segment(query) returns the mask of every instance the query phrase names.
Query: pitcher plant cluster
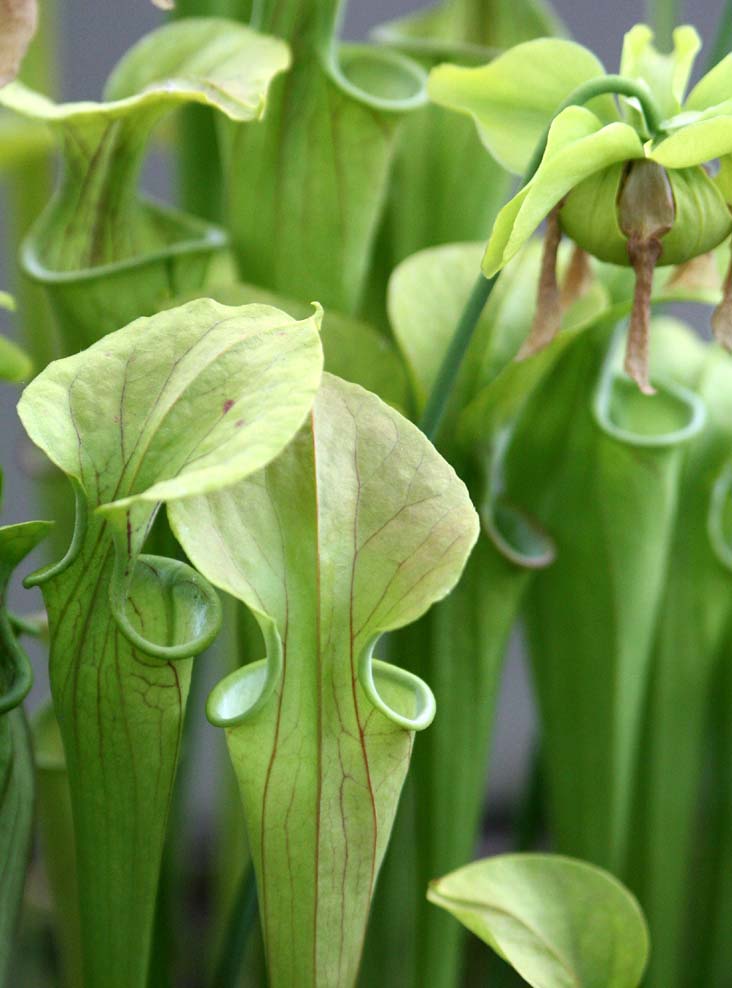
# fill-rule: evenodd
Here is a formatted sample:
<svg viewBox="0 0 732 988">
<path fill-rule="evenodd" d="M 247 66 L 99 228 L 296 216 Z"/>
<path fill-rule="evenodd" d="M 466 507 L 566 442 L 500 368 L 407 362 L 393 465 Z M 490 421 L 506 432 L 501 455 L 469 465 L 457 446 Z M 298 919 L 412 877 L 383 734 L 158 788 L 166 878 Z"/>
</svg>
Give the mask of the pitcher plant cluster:
<svg viewBox="0 0 732 988">
<path fill-rule="evenodd" d="M 5 392 L 22 385 L 16 412 L 25 434 L 12 482 L 32 482 L 41 520 L 0 527 L 0 987 L 171 988 L 185 983 L 220 988 L 454 988 L 479 983 L 540 988 L 727 988 L 729 975 L 732 836 L 732 357 L 732 28 L 726 9 L 710 64 L 689 84 L 702 43 L 693 26 L 670 27 L 671 5 L 657 2 L 651 20 L 625 33 L 618 74 L 610 74 L 543 0 L 446 0 L 376 28 L 368 44 L 341 41 L 341 0 L 187 0 L 159 3 L 161 23 L 112 68 L 101 101 L 57 102 L 56 17 L 51 0 L 0 0 L 0 161 L 15 265 L 1 299 L 0 375 Z M 485 782 L 509 637 L 519 625 L 526 641 L 541 737 L 506 854 L 484 855 Z M 176 163 L 176 205 L 144 195 L 140 178 L 151 146 Z M 34 680 L 26 642 L 47 661 L 50 698 L 30 715 L 24 703 Z M 692 303 L 702 336 L 668 312 L 674 302 Z M 191 904 L 193 885 L 205 888 L 205 903 Z"/>
</svg>

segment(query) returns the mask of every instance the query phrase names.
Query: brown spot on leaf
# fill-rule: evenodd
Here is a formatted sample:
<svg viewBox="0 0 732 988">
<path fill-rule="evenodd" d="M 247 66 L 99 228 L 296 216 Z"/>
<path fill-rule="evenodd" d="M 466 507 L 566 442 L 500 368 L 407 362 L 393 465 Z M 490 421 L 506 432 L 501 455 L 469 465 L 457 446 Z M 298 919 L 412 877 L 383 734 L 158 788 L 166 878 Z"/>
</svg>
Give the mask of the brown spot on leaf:
<svg viewBox="0 0 732 988">
<path fill-rule="evenodd" d="M 223 404 L 223 413 L 224 415 L 228 413 L 234 405 L 235 403 L 233 399 L 227 399 Z"/>
</svg>

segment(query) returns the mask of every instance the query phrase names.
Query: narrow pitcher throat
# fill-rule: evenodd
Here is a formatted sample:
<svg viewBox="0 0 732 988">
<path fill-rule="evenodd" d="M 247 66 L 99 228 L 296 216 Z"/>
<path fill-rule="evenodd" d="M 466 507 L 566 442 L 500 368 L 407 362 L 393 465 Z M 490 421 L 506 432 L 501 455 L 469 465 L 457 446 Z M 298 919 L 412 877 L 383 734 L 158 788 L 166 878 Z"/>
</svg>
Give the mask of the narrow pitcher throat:
<svg viewBox="0 0 732 988">
<path fill-rule="evenodd" d="M 142 250 L 158 249 L 166 245 L 166 239 L 149 218 L 145 204 L 138 195 L 138 182 L 149 137 L 156 120 L 151 118 L 145 121 L 114 120 L 98 126 L 88 135 L 80 128 L 65 127 L 62 136 L 64 169 L 58 190 L 38 224 L 37 251 L 41 262 L 52 271 L 65 272 L 83 270 L 129 260 Z"/>
</svg>

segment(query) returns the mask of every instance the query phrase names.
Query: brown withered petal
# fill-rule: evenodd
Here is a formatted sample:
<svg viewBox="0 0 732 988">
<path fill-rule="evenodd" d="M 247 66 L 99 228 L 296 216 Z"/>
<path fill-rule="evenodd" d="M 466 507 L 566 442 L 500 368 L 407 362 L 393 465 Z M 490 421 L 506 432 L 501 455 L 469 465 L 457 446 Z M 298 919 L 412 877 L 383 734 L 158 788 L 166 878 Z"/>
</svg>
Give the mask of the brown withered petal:
<svg viewBox="0 0 732 988">
<path fill-rule="evenodd" d="M 13 80 L 18 73 L 22 60 L 35 33 L 37 22 L 37 0 L 0 0 L 0 86 L 4 86 Z"/>
<path fill-rule="evenodd" d="M 724 282 L 722 300 L 713 313 L 711 319 L 711 324 L 715 339 L 727 350 L 732 351 L 732 261 L 731 259 Z"/>
<path fill-rule="evenodd" d="M 561 303 L 563 311 L 567 309 L 588 291 L 592 282 L 592 270 L 587 252 L 575 244 L 561 287 Z"/>
<path fill-rule="evenodd" d="M 717 290 L 720 286 L 720 277 L 714 252 L 707 252 L 673 268 L 666 284 L 666 288 L 682 289 L 689 291 Z"/>
<path fill-rule="evenodd" d="M 628 254 L 636 276 L 634 297 L 629 326 L 624 368 L 628 375 L 636 382 L 643 393 L 650 395 L 656 393 L 649 380 L 649 341 L 652 286 L 654 270 L 662 251 L 661 241 L 655 237 L 644 239 L 633 235 L 628 241 Z"/>
<path fill-rule="evenodd" d="M 535 314 L 530 333 L 517 355 L 517 360 L 524 360 L 550 344 L 561 327 L 562 306 L 556 271 L 558 250 L 561 239 L 561 229 L 559 219 L 560 203 L 551 211 L 547 217 Z"/>
</svg>

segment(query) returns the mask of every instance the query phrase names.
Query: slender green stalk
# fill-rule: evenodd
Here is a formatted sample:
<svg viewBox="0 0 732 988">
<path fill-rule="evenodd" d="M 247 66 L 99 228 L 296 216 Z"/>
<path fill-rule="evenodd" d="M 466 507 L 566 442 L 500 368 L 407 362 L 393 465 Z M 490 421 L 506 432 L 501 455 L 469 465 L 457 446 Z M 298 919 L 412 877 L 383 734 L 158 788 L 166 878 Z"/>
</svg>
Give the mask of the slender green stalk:
<svg viewBox="0 0 732 988">
<path fill-rule="evenodd" d="M 673 30 L 679 22 L 682 5 L 679 0 L 647 0 L 647 20 L 653 26 L 658 44 L 661 49 L 671 49 Z"/>
<path fill-rule="evenodd" d="M 475 284 L 447 351 L 420 424 L 422 431 L 431 439 L 435 438 L 447 407 L 448 401 L 463 361 L 484 308 L 498 278 L 487 279 L 481 274 Z"/>
<path fill-rule="evenodd" d="M 720 16 L 715 36 L 710 52 L 706 68 L 707 73 L 732 50 L 732 0 L 725 0 Z"/>
<path fill-rule="evenodd" d="M 257 892 L 254 868 L 248 865 L 243 875 L 235 898 L 233 902 L 221 951 L 212 983 L 212 988 L 237 988 L 241 975 L 243 961 L 248 943 L 257 919 Z"/>
<path fill-rule="evenodd" d="M 433 389 L 428 400 L 420 426 L 429 438 L 434 439 L 446 410 L 451 394 L 481 315 L 499 276 L 488 279 L 481 274 L 472 291 L 442 363 Z M 557 109 L 550 122 L 536 146 L 521 184 L 523 188 L 532 179 L 542 160 L 546 147 L 551 124 L 561 112 L 571 106 L 581 106 L 598 96 L 608 93 L 635 97 L 640 103 L 648 130 L 652 137 L 659 133 L 662 115 L 648 87 L 641 81 L 629 79 L 619 75 L 607 75 L 597 79 L 593 79 L 577 87 Z"/>
</svg>

